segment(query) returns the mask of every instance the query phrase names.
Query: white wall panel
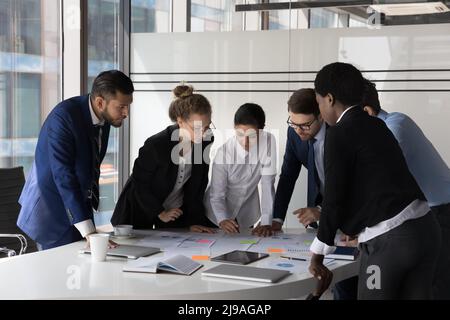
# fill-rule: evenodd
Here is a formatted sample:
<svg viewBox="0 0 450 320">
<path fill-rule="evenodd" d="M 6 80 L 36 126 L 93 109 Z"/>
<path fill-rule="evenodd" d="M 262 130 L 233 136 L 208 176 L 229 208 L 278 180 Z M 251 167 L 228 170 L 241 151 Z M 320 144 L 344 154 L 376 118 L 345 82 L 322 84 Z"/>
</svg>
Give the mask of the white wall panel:
<svg viewBox="0 0 450 320">
<path fill-rule="evenodd" d="M 337 61 L 353 63 L 361 69 L 366 77 L 377 82 L 382 105 L 387 110 L 407 113 L 418 123 L 446 161 L 450 165 L 450 147 L 448 143 L 450 112 L 450 24 L 386 27 L 376 30 L 359 28 L 349 29 L 319 29 L 284 31 L 201 33 L 138 34 L 132 35 L 132 75 L 137 90 L 131 114 L 131 159 L 133 163 L 139 149 L 148 137 L 160 131 L 170 124 L 167 112 L 172 97 L 170 90 L 182 80 L 190 83 L 210 100 L 213 106 L 213 121 L 222 134 L 233 127 L 233 115 L 237 108 L 245 102 L 261 103 L 267 114 L 267 125 L 270 130 L 279 130 L 279 166 L 284 153 L 287 125 L 287 100 L 291 91 L 304 87 L 313 87 L 314 74 L 326 64 Z M 306 205 L 306 172 L 304 171 L 298 181 L 290 207 L 290 211 Z M 287 225 L 291 227 L 298 223 L 289 212 Z M 220 134 L 216 134 L 218 147 L 220 143 Z"/>
</svg>

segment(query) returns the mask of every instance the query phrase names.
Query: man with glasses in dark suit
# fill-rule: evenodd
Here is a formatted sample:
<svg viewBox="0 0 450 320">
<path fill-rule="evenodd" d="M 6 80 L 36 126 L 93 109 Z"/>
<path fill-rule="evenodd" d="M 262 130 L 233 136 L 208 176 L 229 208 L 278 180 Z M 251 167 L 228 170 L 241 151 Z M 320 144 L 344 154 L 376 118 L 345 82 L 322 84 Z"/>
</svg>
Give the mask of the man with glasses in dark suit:
<svg viewBox="0 0 450 320">
<path fill-rule="evenodd" d="M 275 196 L 273 213 L 272 232 L 281 230 L 292 195 L 302 166 L 308 170 L 307 194 L 307 207 L 298 209 L 293 212 L 298 218 L 300 223 L 306 227 L 310 226 L 314 228 L 318 227 L 317 223 L 320 219 L 321 205 L 325 187 L 324 170 L 324 144 L 327 126 L 321 115 L 316 99 L 315 91 L 311 89 L 300 89 L 293 94 L 288 101 L 288 107 L 289 117 L 287 121 L 288 129 L 286 148 L 280 177 Z M 347 280 L 337 283 L 333 290 L 335 300 L 349 300 L 356 299 L 356 293 L 348 289 Z"/>
<path fill-rule="evenodd" d="M 283 162 L 282 169 L 274 201 L 273 218 L 272 226 L 267 227 L 272 232 L 281 230 L 294 189 L 301 170 L 302 166 L 308 170 L 308 180 L 307 207 L 295 210 L 294 214 L 298 216 L 299 222 L 305 226 L 317 227 L 317 222 L 320 216 L 320 206 L 323 192 L 324 184 L 323 149 L 326 129 L 326 125 L 321 116 L 315 97 L 315 93 L 313 89 L 300 89 L 291 96 L 288 102 L 288 107 L 289 117 L 287 121 L 288 126 L 286 149 Z"/>
</svg>

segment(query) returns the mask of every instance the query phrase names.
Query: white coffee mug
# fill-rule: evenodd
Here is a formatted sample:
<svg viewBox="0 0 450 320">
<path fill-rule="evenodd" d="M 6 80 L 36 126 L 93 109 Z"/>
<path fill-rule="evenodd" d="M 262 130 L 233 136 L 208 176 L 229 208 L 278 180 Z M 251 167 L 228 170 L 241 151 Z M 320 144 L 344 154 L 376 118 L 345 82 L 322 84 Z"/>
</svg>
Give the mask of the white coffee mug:
<svg viewBox="0 0 450 320">
<path fill-rule="evenodd" d="M 131 234 L 133 227 L 132 225 L 118 225 L 114 227 L 114 235 L 117 236 L 127 236 L 131 235 Z"/>
<path fill-rule="evenodd" d="M 96 234 L 89 235 L 89 239 L 91 252 L 92 260 L 98 262 L 105 261 L 106 259 L 106 254 L 108 250 L 109 244 L 109 234 L 96 233 Z"/>
</svg>

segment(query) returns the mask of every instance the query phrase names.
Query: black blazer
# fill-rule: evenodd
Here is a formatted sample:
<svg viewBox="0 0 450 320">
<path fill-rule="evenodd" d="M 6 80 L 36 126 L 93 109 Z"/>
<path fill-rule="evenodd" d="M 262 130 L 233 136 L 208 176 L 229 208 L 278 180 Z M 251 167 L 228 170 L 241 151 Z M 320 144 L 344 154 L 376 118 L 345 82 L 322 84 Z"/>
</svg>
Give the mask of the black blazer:
<svg viewBox="0 0 450 320">
<path fill-rule="evenodd" d="M 113 225 L 124 224 L 131 224 L 137 229 L 152 229 L 154 225 L 158 227 L 175 228 L 196 225 L 213 226 L 206 217 L 203 202 L 204 193 L 208 182 L 209 158 L 209 147 L 213 140 L 194 145 L 192 154 L 198 158 L 201 150 L 203 154 L 208 154 L 207 162 L 202 158 L 201 163 L 197 164 L 193 161 L 191 177 L 183 187 L 184 195 L 182 210 L 184 214 L 175 221 L 167 223 L 161 221 L 157 216 L 164 210 L 163 203 L 174 188 L 178 173 L 178 165 L 171 160 L 171 152 L 180 142 L 171 140 L 172 135 L 179 126 L 173 125 L 148 139 L 140 150 L 139 155 L 135 162 L 132 175 L 128 180 L 120 196 L 115 208 L 111 221 Z"/>
<path fill-rule="evenodd" d="M 368 115 L 359 106 L 347 111 L 339 123 L 327 130 L 324 153 L 325 169 L 325 189 L 318 234 L 319 240 L 331 246 L 334 245 L 334 240 L 337 229 L 341 229 L 345 234 L 353 236 L 362 232 L 364 228 L 373 226 L 397 215 L 414 200 L 418 199 L 425 200 L 424 196 L 408 168 L 398 142 L 382 120 Z"/>
</svg>

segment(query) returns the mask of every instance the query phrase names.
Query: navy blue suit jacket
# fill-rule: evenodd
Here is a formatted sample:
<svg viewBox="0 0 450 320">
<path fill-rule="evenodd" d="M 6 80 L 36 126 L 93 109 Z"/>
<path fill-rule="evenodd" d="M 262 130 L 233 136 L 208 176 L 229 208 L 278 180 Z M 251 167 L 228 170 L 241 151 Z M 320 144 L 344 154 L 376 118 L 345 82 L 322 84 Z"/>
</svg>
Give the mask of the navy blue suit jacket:
<svg viewBox="0 0 450 320">
<path fill-rule="evenodd" d="M 74 224 L 93 218 L 93 212 L 89 197 L 94 172 L 93 143 L 94 130 L 90 112 L 88 96 L 81 96 L 66 100 L 57 105 L 48 116 L 41 129 L 35 155 L 35 161 L 26 182 L 19 201 L 22 206 L 17 224 L 31 238 L 40 244 L 47 246 L 57 242 L 74 227 Z M 102 149 L 100 153 L 101 160 L 105 155 L 109 137 L 110 125 L 105 124 L 102 131 Z"/>
<path fill-rule="evenodd" d="M 286 148 L 283 163 L 279 181 L 276 192 L 274 203 L 273 218 L 285 219 L 286 214 L 292 195 L 294 188 L 302 167 L 303 166 L 308 169 L 310 168 L 308 161 L 309 145 L 308 141 L 302 141 L 294 129 L 289 127 L 288 130 Z M 308 203 L 308 207 L 312 207 L 316 205 L 315 203 Z M 312 163 L 311 171 L 315 169 L 315 164 Z"/>
</svg>

